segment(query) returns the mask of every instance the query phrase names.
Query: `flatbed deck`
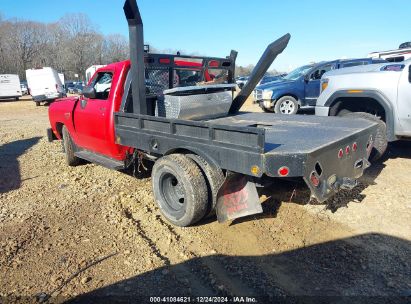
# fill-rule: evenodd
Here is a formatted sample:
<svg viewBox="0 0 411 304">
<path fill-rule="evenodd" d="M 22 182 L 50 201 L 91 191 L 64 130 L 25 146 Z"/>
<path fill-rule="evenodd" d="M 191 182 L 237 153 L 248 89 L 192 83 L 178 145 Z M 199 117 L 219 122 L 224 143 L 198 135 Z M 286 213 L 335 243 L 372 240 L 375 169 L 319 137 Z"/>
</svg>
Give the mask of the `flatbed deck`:
<svg viewBox="0 0 411 304">
<path fill-rule="evenodd" d="M 234 116 L 210 120 L 206 121 L 213 125 L 227 125 L 240 127 L 256 127 L 265 129 L 265 137 L 264 152 L 267 154 L 284 154 L 311 153 L 329 145 L 333 142 L 338 142 L 346 138 L 351 134 L 357 134 L 363 132 L 368 129 L 371 125 L 369 121 L 358 119 L 334 117 L 322 117 L 311 115 L 286 115 L 266 113 L 260 113 L 244 112 Z"/>
</svg>

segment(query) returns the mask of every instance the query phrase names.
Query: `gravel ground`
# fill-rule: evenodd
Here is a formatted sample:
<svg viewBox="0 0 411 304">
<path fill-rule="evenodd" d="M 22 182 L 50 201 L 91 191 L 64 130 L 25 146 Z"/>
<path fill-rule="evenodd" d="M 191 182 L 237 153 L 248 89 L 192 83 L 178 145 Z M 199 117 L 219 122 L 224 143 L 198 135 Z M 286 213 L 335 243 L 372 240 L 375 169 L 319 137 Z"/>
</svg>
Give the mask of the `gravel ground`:
<svg viewBox="0 0 411 304">
<path fill-rule="evenodd" d="M 87 302 L 92 298 L 100 296 L 114 300 L 129 300 L 141 296 L 240 296 L 264 296 L 268 299 L 289 296 L 391 296 L 411 295 L 411 144 L 404 141 L 390 146 L 386 159 L 370 168 L 359 186 L 350 192 L 343 192 L 325 205 L 309 203 L 308 189 L 300 183 L 279 181 L 272 189 L 261 191 L 264 214 L 221 224 L 211 219 L 189 228 L 178 228 L 167 223 L 161 216 L 153 200 L 150 178 L 137 179 L 127 174 L 109 170 L 93 164 L 85 164 L 74 168 L 66 167 L 60 142 L 47 143 L 44 130 L 48 127 L 47 106 L 36 107 L 32 101 L 24 100 L 17 102 L 0 102 L 0 295 L 7 297 L 36 297 L 42 299 L 47 295 L 58 296 L 59 301 Z M 254 109 L 254 105 L 248 105 L 247 109 Z"/>
</svg>

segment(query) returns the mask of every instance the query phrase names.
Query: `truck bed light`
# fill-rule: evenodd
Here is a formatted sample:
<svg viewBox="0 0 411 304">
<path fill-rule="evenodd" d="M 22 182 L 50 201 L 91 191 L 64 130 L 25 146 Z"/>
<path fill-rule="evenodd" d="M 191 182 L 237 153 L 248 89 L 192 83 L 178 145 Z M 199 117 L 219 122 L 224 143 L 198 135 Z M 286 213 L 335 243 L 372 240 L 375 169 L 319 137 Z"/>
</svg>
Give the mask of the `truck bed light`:
<svg viewBox="0 0 411 304">
<path fill-rule="evenodd" d="M 280 168 L 279 167 L 278 174 L 279 176 L 283 177 L 288 176 L 289 172 L 289 168 L 285 166 L 284 166 Z"/>
<path fill-rule="evenodd" d="M 213 67 L 214 68 L 219 67 L 219 62 L 217 60 L 213 60 L 211 61 L 210 61 L 208 65 L 209 67 Z"/>
<path fill-rule="evenodd" d="M 312 172 L 310 176 L 310 180 L 312 184 L 314 187 L 318 187 L 320 183 L 320 181 L 315 172 Z"/>
<path fill-rule="evenodd" d="M 169 58 L 160 58 L 159 61 L 160 64 L 170 64 L 170 62 L 171 62 Z"/>
</svg>

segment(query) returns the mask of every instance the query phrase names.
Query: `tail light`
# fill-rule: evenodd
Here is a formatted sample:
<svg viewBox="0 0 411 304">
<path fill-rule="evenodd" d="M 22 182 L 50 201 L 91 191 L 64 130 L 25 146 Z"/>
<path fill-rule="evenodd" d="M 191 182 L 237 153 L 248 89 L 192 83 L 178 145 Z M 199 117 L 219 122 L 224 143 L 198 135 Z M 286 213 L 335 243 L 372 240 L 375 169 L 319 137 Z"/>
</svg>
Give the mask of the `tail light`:
<svg viewBox="0 0 411 304">
<path fill-rule="evenodd" d="M 285 166 L 284 166 L 280 168 L 279 167 L 278 174 L 279 176 L 284 177 L 288 176 L 289 172 L 289 168 Z"/>
<path fill-rule="evenodd" d="M 320 183 L 320 180 L 316 173 L 316 172 L 313 171 L 310 176 L 310 180 L 311 182 L 314 187 L 318 187 Z"/>
</svg>

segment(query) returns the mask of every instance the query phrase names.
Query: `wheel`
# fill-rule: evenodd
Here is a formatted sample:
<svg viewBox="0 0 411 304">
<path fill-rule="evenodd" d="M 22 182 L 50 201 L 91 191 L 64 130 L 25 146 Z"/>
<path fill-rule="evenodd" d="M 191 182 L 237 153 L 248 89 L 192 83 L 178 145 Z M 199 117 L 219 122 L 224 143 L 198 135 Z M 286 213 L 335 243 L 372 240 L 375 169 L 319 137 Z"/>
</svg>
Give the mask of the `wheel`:
<svg viewBox="0 0 411 304">
<path fill-rule="evenodd" d="M 207 211 L 207 203 L 208 199 L 206 182 L 200 169 L 193 160 L 181 154 L 175 154 L 161 157 L 154 165 L 152 173 L 152 181 L 154 197 L 159 207 L 161 212 L 167 220 L 175 225 L 183 227 L 191 225 L 197 222 L 203 218 Z"/>
<path fill-rule="evenodd" d="M 298 110 L 298 103 L 296 99 L 294 97 L 290 96 L 282 96 L 276 103 L 274 108 L 274 112 L 280 114 L 285 114 L 289 115 L 296 114 Z"/>
<path fill-rule="evenodd" d="M 80 164 L 80 159 L 75 156 L 74 153 L 75 148 L 74 144 L 66 127 L 67 126 L 63 126 L 62 129 L 63 145 L 65 153 L 66 161 L 69 166 L 75 166 Z"/>
<path fill-rule="evenodd" d="M 191 158 L 200 168 L 206 181 L 208 197 L 207 210 L 205 214 L 205 218 L 211 216 L 215 214 L 215 207 L 217 203 L 217 194 L 222 184 L 224 183 L 225 177 L 222 171 L 219 167 L 209 163 L 201 157 L 197 155 L 193 154 L 187 154 L 187 157 Z"/>
<path fill-rule="evenodd" d="M 340 115 L 341 110 L 337 116 L 350 117 L 357 117 L 369 120 L 378 124 L 377 132 L 374 141 L 374 146 L 372 151 L 370 157 L 369 156 L 370 161 L 374 162 L 381 158 L 385 152 L 388 144 L 386 126 L 385 122 L 376 116 L 372 114 L 363 112 L 350 112 Z"/>
<path fill-rule="evenodd" d="M 16 96 L 15 101 L 19 101 L 19 97 L 17 97 Z"/>
<path fill-rule="evenodd" d="M 36 106 L 40 106 L 40 101 L 37 101 L 35 102 Z"/>
<path fill-rule="evenodd" d="M 339 111 L 337 115 L 338 116 L 340 116 L 341 117 L 346 115 L 352 113 L 352 112 L 346 109 L 343 109 Z"/>
</svg>

